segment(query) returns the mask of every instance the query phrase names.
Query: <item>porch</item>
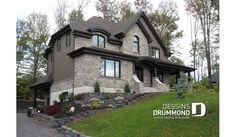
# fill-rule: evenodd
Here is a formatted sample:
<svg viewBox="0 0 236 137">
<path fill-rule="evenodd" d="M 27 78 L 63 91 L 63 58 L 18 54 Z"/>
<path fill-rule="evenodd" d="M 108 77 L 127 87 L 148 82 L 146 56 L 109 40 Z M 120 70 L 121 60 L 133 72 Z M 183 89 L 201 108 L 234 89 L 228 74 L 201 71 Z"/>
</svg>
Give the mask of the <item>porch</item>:
<svg viewBox="0 0 236 137">
<path fill-rule="evenodd" d="M 163 61 L 147 56 L 142 56 L 137 59 L 134 63 L 133 68 L 133 79 L 135 83 L 135 91 L 138 91 L 139 93 L 152 92 L 164 92 L 169 91 L 170 87 L 170 76 L 175 75 L 176 77 L 176 84 L 180 76 L 180 72 L 188 73 L 188 76 L 190 76 L 190 72 L 195 70 L 194 69 L 186 66 L 182 65 L 175 64 L 171 62 Z"/>
</svg>

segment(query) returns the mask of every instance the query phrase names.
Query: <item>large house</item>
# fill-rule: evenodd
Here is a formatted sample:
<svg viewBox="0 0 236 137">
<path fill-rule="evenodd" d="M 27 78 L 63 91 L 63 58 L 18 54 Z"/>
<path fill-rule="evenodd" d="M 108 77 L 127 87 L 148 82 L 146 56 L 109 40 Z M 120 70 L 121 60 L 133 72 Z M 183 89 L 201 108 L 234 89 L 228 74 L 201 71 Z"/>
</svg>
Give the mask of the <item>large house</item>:
<svg viewBox="0 0 236 137">
<path fill-rule="evenodd" d="M 93 17 L 85 21 L 79 20 L 67 25 L 52 35 L 44 56 L 47 61 L 47 78 L 32 85 L 30 89 L 33 89 L 36 97 L 37 92 L 43 92 L 47 101 L 47 104 L 52 104 L 54 100 L 59 100 L 59 95 L 62 93 L 68 93 L 73 92 L 75 95 L 79 93 L 89 93 L 94 92 L 94 85 L 98 80 L 101 92 L 115 93 L 118 92 L 124 92 L 124 88 L 127 82 L 128 83 L 132 92 L 138 93 L 153 92 L 164 92 L 169 90 L 170 84 L 170 75 L 175 75 L 178 79 L 180 70 L 190 75 L 190 72 L 195 69 L 185 66 L 171 63 L 168 59 L 171 55 L 170 51 L 165 46 L 149 21 L 144 12 L 140 12 L 135 15 L 119 23 L 114 23 L 100 17 Z"/>
</svg>

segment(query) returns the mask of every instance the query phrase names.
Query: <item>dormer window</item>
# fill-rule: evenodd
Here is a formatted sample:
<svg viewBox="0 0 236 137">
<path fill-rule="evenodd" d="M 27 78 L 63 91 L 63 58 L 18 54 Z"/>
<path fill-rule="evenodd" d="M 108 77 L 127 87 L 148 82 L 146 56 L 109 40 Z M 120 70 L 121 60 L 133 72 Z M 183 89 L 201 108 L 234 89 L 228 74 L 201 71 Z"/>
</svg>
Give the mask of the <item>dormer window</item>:
<svg viewBox="0 0 236 137">
<path fill-rule="evenodd" d="M 132 49 L 133 53 L 139 53 L 139 40 L 138 36 L 134 36 L 133 41 Z"/>
<path fill-rule="evenodd" d="M 160 49 L 156 48 L 152 48 L 152 57 L 155 58 L 160 59 Z"/>
<path fill-rule="evenodd" d="M 99 35 L 93 35 L 92 38 L 92 46 L 103 48 L 105 48 L 105 38 L 103 36 Z"/>
</svg>

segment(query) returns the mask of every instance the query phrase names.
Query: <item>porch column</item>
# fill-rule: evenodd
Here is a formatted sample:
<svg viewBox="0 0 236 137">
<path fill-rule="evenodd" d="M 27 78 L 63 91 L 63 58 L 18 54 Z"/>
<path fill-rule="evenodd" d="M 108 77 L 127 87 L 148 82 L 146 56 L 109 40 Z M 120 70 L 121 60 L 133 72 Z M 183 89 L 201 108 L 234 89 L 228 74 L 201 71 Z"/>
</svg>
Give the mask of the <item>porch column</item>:
<svg viewBox="0 0 236 137">
<path fill-rule="evenodd" d="M 179 70 L 176 74 L 176 84 L 178 84 L 178 80 L 180 77 L 180 73 Z"/>
<path fill-rule="evenodd" d="M 190 80 L 190 76 L 191 76 L 189 71 L 188 74 L 188 83 Z"/>
<path fill-rule="evenodd" d="M 132 66 L 133 74 L 135 74 L 135 63 L 133 61 Z"/>
<path fill-rule="evenodd" d="M 37 95 L 37 90 L 35 89 L 33 90 L 34 98 L 33 107 L 36 108 L 37 106 L 37 99 L 36 101 Z"/>
<path fill-rule="evenodd" d="M 158 66 L 154 65 L 154 77 L 158 76 L 157 75 L 157 67 Z"/>
</svg>

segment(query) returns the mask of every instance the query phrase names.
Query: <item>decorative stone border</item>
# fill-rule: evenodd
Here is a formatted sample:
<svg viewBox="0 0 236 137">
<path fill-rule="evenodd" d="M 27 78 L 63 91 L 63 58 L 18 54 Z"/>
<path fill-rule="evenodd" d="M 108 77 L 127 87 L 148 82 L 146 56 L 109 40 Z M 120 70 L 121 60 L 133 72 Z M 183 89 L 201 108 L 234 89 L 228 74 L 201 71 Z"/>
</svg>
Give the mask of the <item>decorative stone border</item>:
<svg viewBox="0 0 236 137">
<path fill-rule="evenodd" d="M 77 131 L 70 128 L 66 126 L 60 126 L 62 127 L 58 128 L 59 129 L 57 130 L 68 137 L 91 137 L 83 134 L 84 133 L 77 132 Z"/>
</svg>

